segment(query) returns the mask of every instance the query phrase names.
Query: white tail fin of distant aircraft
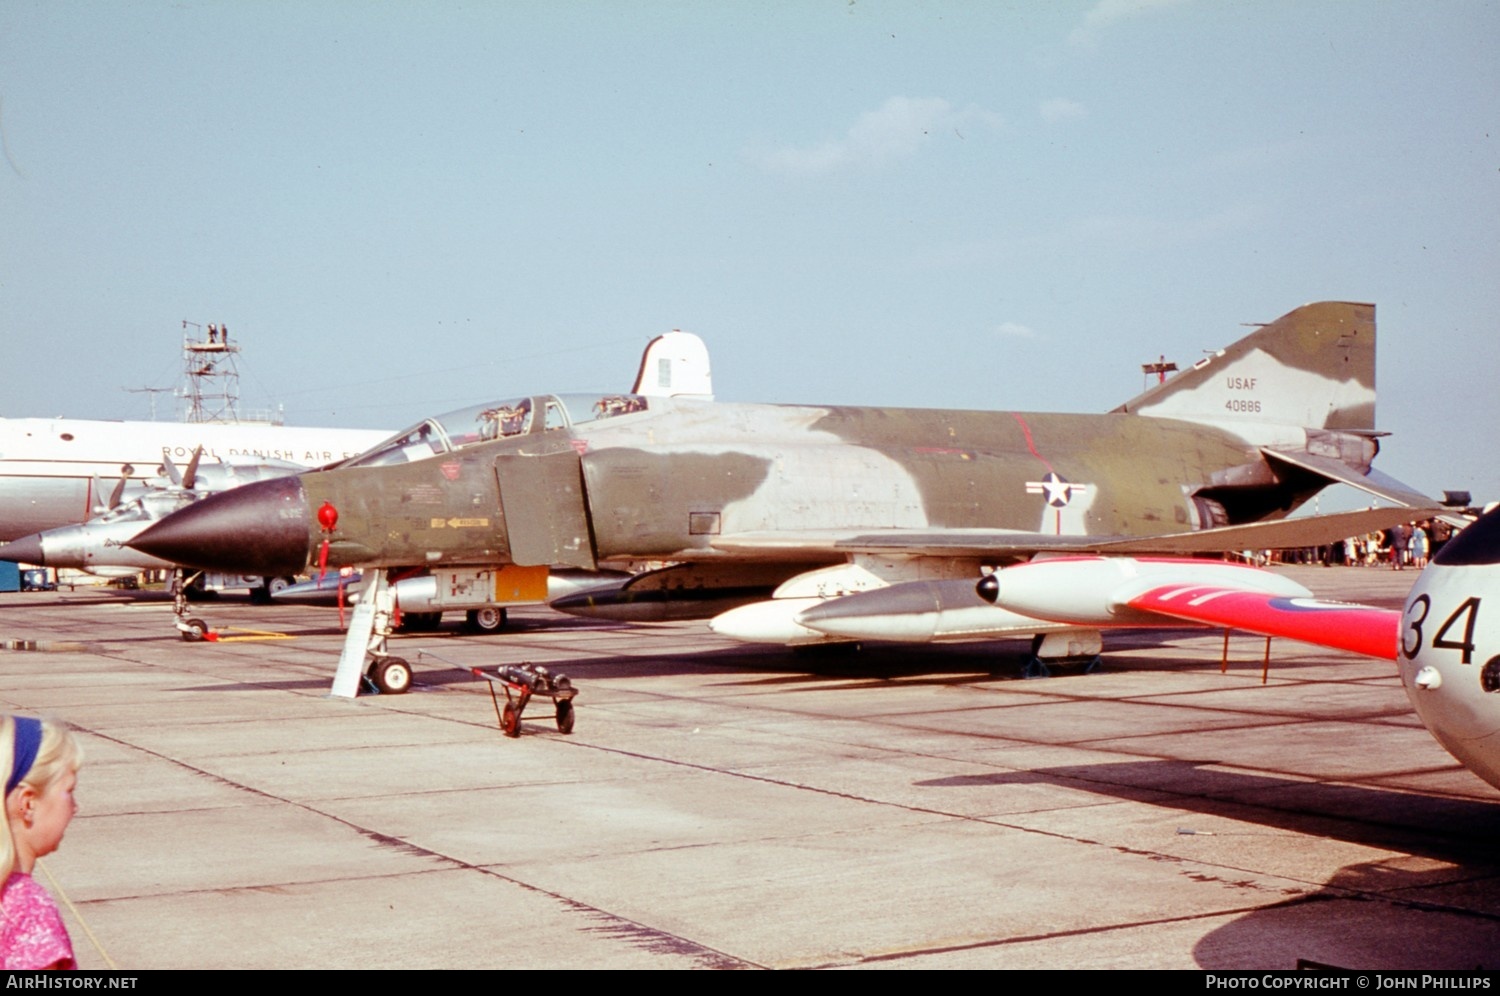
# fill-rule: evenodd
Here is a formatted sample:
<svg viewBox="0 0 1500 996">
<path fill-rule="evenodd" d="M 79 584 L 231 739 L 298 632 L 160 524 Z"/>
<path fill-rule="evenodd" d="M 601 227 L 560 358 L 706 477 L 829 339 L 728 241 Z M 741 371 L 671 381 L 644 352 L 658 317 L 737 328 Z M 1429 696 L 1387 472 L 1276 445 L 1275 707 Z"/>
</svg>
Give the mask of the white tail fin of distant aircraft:
<svg viewBox="0 0 1500 996">
<path fill-rule="evenodd" d="M 696 334 L 674 330 L 652 340 L 645 350 L 632 393 L 658 397 L 685 397 L 712 401 L 713 393 L 708 351 L 704 343 Z"/>
</svg>

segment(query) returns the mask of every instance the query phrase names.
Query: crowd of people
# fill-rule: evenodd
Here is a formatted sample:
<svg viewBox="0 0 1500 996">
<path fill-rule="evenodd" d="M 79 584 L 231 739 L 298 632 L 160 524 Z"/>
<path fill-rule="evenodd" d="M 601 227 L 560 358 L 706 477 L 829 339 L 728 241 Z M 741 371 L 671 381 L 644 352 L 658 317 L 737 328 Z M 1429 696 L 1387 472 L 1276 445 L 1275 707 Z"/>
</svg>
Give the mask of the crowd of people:
<svg viewBox="0 0 1500 996">
<path fill-rule="evenodd" d="M 1397 525 L 1385 530 L 1347 538 L 1342 542 L 1325 546 L 1266 551 L 1246 551 L 1243 559 L 1261 565 L 1270 563 L 1338 565 L 1360 567 L 1381 567 L 1398 570 L 1423 568 L 1452 536 L 1455 529 L 1442 519 L 1426 519 Z"/>
<path fill-rule="evenodd" d="M 1441 520 L 1423 520 L 1398 525 L 1384 531 L 1345 539 L 1343 546 L 1343 563 L 1353 566 L 1385 566 L 1399 571 L 1409 566 L 1420 570 L 1452 535 L 1453 528 Z"/>
</svg>

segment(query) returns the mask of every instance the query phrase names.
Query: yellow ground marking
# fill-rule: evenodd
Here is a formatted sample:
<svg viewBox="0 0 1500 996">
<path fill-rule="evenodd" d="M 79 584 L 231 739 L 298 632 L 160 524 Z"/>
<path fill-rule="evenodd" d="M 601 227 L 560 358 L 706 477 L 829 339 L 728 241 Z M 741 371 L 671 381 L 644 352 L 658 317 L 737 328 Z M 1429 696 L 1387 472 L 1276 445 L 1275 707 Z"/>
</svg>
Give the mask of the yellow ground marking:
<svg viewBox="0 0 1500 996">
<path fill-rule="evenodd" d="M 241 633 L 249 635 L 237 636 L 218 636 L 216 642 L 245 642 L 261 640 L 284 640 L 296 639 L 294 635 L 283 633 L 229 627 L 219 632 L 226 633 Z"/>
</svg>

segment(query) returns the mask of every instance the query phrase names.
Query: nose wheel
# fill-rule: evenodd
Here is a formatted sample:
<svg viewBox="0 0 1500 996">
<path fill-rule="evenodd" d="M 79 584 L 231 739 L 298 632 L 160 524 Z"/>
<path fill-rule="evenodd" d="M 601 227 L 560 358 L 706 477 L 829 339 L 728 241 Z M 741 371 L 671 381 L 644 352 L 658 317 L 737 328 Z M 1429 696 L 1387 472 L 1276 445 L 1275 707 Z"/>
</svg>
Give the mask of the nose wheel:
<svg viewBox="0 0 1500 996">
<path fill-rule="evenodd" d="M 184 569 L 178 568 L 173 571 L 172 586 L 174 605 L 174 624 L 182 640 L 186 642 L 196 642 L 213 641 L 216 637 L 207 624 L 202 620 L 188 615 L 188 592 L 192 584 L 203 575 L 199 571 L 189 577 Z"/>
<path fill-rule="evenodd" d="M 350 622 L 331 692 L 336 697 L 355 698 L 362 691 L 374 690 L 387 696 L 407 693 L 413 685 L 413 672 L 407 660 L 388 653 L 388 643 L 395 611 L 394 595 L 386 571 L 366 571 L 364 584 Z"/>
<path fill-rule="evenodd" d="M 409 690 L 412 684 L 412 671 L 407 661 L 397 657 L 377 658 L 369 667 L 366 676 L 371 684 L 382 694 L 403 694 Z"/>
<path fill-rule="evenodd" d="M 201 642 L 207 639 L 209 634 L 209 628 L 205 622 L 196 618 L 188 618 L 178 623 L 179 635 L 184 642 Z"/>
</svg>

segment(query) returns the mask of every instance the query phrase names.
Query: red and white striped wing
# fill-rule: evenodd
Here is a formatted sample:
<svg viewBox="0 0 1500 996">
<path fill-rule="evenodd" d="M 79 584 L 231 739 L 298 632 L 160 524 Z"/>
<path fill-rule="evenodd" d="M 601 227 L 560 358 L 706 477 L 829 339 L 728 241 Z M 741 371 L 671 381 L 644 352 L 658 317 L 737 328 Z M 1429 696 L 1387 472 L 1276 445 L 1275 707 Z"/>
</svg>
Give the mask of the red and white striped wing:
<svg viewBox="0 0 1500 996">
<path fill-rule="evenodd" d="M 1129 600 L 1130 607 L 1177 619 L 1283 637 L 1385 660 L 1397 659 L 1401 612 L 1356 604 L 1280 596 L 1225 587 L 1169 585 L 1151 589 Z"/>
</svg>

